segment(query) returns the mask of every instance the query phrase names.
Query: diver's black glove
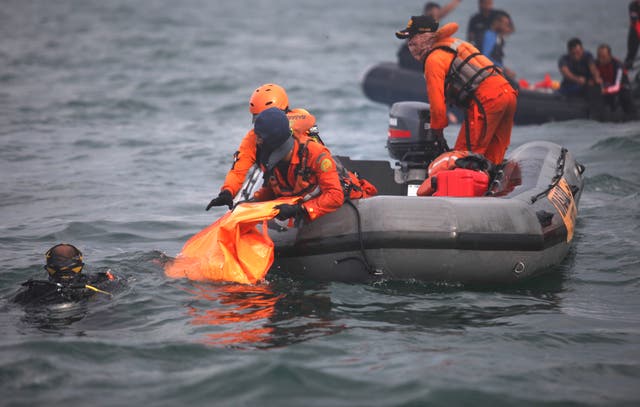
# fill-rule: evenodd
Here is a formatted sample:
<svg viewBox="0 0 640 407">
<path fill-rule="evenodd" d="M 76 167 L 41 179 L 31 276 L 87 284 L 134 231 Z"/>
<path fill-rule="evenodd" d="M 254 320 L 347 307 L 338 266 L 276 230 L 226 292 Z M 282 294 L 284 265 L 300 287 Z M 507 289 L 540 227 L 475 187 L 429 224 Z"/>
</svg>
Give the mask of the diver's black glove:
<svg viewBox="0 0 640 407">
<path fill-rule="evenodd" d="M 225 189 L 220 192 L 218 196 L 210 201 L 206 208 L 207 212 L 211 207 L 227 205 L 231 210 L 233 206 L 233 198 L 230 192 Z"/>
<path fill-rule="evenodd" d="M 301 204 L 292 205 L 286 204 L 281 204 L 274 207 L 274 208 L 279 210 L 279 212 L 276 216 L 277 219 L 282 221 L 293 217 L 298 218 L 304 214 L 304 210 Z"/>
</svg>

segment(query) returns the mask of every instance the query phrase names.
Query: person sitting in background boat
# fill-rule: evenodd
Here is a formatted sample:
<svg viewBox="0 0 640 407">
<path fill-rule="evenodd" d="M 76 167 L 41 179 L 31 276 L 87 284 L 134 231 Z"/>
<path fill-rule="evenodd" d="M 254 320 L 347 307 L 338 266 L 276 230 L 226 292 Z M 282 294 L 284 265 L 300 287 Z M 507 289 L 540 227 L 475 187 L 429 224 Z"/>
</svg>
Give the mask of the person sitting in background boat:
<svg viewBox="0 0 640 407">
<path fill-rule="evenodd" d="M 612 56 L 610 45 L 605 44 L 598 46 L 596 64 L 599 73 L 602 79 L 602 91 L 605 104 L 614 112 L 619 105 L 623 109 L 624 113 L 630 118 L 636 117 L 636 110 L 633 100 L 630 82 L 623 65 L 620 61 Z"/>
<path fill-rule="evenodd" d="M 452 0 L 443 7 L 441 7 L 438 3 L 432 2 L 427 2 L 424 6 L 423 11 L 423 15 L 430 16 L 439 21 L 455 9 L 460 4 L 461 0 Z M 408 48 L 407 42 L 404 42 L 397 53 L 398 59 L 398 65 L 403 68 L 421 71 L 423 67 L 420 62 L 415 60 L 411 54 Z"/>
<path fill-rule="evenodd" d="M 497 66 L 503 69 L 503 71 L 510 80 L 514 80 L 516 75 L 513 71 L 505 67 L 503 63 L 504 53 L 505 36 L 510 35 L 512 23 L 509 14 L 502 10 L 496 10 L 492 13 L 493 17 L 489 28 L 483 34 L 480 50 L 486 56 Z"/>
<path fill-rule="evenodd" d="M 501 164 L 510 141 L 516 107 L 517 92 L 492 62 L 471 44 L 451 36 L 457 31 L 458 25 L 450 22 L 438 30 L 439 23 L 430 16 L 413 16 L 404 30 L 396 32 L 396 36 L 401 39 L 409 39 L 409 47 L 415 59 L 424 62 L 424 73 L 427 84 L 428 99 L 430 104 L 430 127 L 437 137 L 442 137 L 444 127 L 448 125 L 446 110 L 447 103 L 457 105 L 466 110 L 464 123 L 461 128 L 453 150 L 467 150 L 481 154 L 496 164 Z"/>
<path fill-rule="evenodd" d="M 578 38 L 572 38 L 567 43 L 567 47 L 568 53 L 562 56 L 558 62 L 559 70 L 563 77 L 558 93 L 570 97 L 581 97 L 587 100 L 589 118 L 599 120 L 603 119 L 604 112 L 602 103 L 603 99 L 601 93 L 602 80 L 595 64 L 595 60 L 589 51 L 584 50 L 581 40 Z"/>
<path fill-rule="evenodd" d="M 48 280 L 29 280 L 21 285 L 25 288 L 16 295 L 14 302 L 25 305 L 37 305 L 79 301 L 90 297 L 96 294 L 112 296 L 111 291 L 121 284 L 122 280 L 118 279 L 109 271 L 87 275 L 82 273 L 84 265 L 82 252 L 71 244 L 62 243 L 54 246 L 45 253 L 46 264 L 43 266 L 48 273 Z"/>
<path fill-rule="evenodd" d="M 254 195 L 255 201 L 266 201 L 286 196 L 297 196 L 301 198 L 301 202 L 295 205 L 283 204 L 276 206 L 279 211 L 276 218 L 280 220 L 305 218 L 312 221 L 339 208 L 345 202 L 345 196 L 336 165 L 328 149 L 320 143 L 301 141 L 293 136 L 287 117 L 283 111 L 277 108 L 263 110 L 256 118 L 254 128 L 258 143 L 257 154 L 258 162 L 264 174 L 262 187 Z"/>
<path fill-rule="evenodd" d="M 625 69 L 632 69 L 638 50 L 640 43 L 640 0 L 635 0 L 630 2 L 628 9 L 630 20 L 630 24 L 628 32 L 627 45 L 627 54 L 625 58 Z"/>
<path fill-rule="evenodd" d="M 485 31 L 489 29 L 496 12 L 493 8 L 493 0 L 479 0 L 478 2 L 479 12 L 472 16 L 468 23 L 467 34 L 467 41 L 479 48 L 483 47 L 481 43 L 482 42 Z M 512 33 L 516 30 L 512 20 L 510 19 L 510 24 L 508 28 L 508 34 Z"/>
<path fill-rule="evenodd" d="M 569 96 L 587 96 L 587 91 L 595 85 L 602 85 L 602 80 L 596 67 L 594 58 L 590 52 L 584 50 L 581 40 L 577 38 L 572 38 L 567 43 L 568 54 L 562 55 L 558 62 L 559 70 L 563 77 L 559 91 L 562 94 Z"/>
<path fill-rule="evenodd" d="M 249 103 L 249 109 L 254 121 L 258 114 L 269 108 L 277 108 L 283 111 L 287 116 L 295 137 L 301 139 L 309 137 L 317 141 L 321 141 L 319 135 L 315 117 L 305 109 L 298 108 L 290 109 L 287 93 L 282 87 L 276 84 L 270 83 L 259 87 L 252 93 Z M 256 162 L 256 136 L 253 128 L 244 137 L 234 155 L 232 167 L 228 173 L 217 197 L 211 200 L 206 208 L 207 212 L 213 206 L 233 206 L 233 198 L 241 189 L 248 172 Z"/>
</svg>

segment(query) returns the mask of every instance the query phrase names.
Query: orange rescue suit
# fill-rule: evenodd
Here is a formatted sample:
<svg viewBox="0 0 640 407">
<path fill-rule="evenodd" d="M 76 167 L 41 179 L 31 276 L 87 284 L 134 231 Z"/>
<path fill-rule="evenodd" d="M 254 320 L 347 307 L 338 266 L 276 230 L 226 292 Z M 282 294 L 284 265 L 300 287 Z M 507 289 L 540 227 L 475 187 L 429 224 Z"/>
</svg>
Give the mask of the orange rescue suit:
<svg viewBox="0 0 640 407">
<path fill-rule="evenodd" d="M 294 137 L 294 145 L 291 158 L 284 175 L 282 162 L 274 168 L 270 174 L 265 174 L 265 180 L 262 188 L 254 194 L 255 200 L 262 201 L 283 197 L 300 196 L 305 200 L 302 204 L 310 220 L 313 220 L 325 214 L 335 211 L 344 203 L 344 195 L 336 165 L 328 149 L 320 143 L 311 141 L 303 142 Z M 267 170 L 263 167 L 263 172 Z"/>
<path fill-rule="evenodd" d="M 465 122 L 461 128 L 453 150 L 467 150 L 467 129 L 468 127 L 471 151 L 482 154 L 496 164 L 501 164 L 510 141 L 516 107 L 517 93 L 503 76 L 492 69 L 493 63 L 483 55 L 470 56 L 480 52 L 469 43 L 452 37 L 446 37 L 436 42 L 425 60 L 424 70 L 431 113 L 430 125 L 432 129 L 440 130 L 448 125 L 446 110 L 446 102 L 453 103 L 466 108 Z M 460 86 L 467 91 L 468 95 L 455 92 L 456 81 L 467 86 Z M 480 73 L 469 78 L 464 76 L 465 70 Z M 462 96 L 465 100 L 450 100 L 459 98 L 451 96 Z"/>
<path fill-rule="evenodd" d="M 245 136 L 241 142 L 238 150 L 234 155 L 234 161 L 231 170 L 227 173 L 224 183 L 221 188 L 221 191 L 226 189 L 230 192 L 232 196 L 236 196 L 242 187 L 247 173 L 256 162 L 256 134 L 252 128 Z M 287 116 L 289 120 L 294 136 L 300 139 L 306 139 L 309 129 L 315 125 L 315 117 L 304 109 L 294 109 L 287 112 Z"/>
</svg>

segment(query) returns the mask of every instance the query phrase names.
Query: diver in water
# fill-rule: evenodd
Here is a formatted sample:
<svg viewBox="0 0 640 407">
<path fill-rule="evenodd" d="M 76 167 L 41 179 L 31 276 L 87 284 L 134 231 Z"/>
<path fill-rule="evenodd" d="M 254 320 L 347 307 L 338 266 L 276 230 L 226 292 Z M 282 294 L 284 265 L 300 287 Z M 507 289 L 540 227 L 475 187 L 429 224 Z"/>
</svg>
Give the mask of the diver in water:
<svg viewBox="0 0 640 407">
<path fill-rule="evenodd" d="M 24 288 L 16 296 L 13 301 L 20 304 L 27 305 L 53 304 L 79 301 L 97 295 L 108 297 L 112 297 L 112 291 L 123 284 L 123 280 L 116 277 L 109 271 L 87 275 L 82 273 L 84 265 L 82 252 L 71 244 L 62 243 L 54 246 L 45 253 L 46 264 L 43 266 L 48 273 L 48 280 L 35 280 L 31 279 L 22 284 Z"/>
</svg>

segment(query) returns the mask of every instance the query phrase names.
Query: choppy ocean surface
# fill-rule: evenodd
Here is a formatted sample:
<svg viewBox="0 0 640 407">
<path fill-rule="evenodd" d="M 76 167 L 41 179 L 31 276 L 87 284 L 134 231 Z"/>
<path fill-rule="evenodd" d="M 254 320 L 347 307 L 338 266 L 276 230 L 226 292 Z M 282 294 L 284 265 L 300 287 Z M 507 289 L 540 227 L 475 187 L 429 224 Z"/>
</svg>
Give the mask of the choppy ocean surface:
<svg viewBox="0 0 640 407">
<path fill-rule="evenodd" d="M 205 212 L 203 207 L 216 195 L 239 141 L 251 125 L 247 98 L 260 83 L 275 82 L 287 88 L 292 106 L 308 108 L 317 118 L 323 138 L 335 153 L 360 158 L 384 159 L 388 108 L 366 100 L 358 84 L 367 67 L 382 60 L 393 60 L 399 43 L 392 34 L 421 9 L 422 2 L 277 0 L 273 2 L 188 0 L 184 1 L 2 0 L 0 14 L 0 406 L 154 405 L 392 406 L 455 405 L 638 405 L 640 398 L 640 123 L 612 124 L 577 121 L 514 128 L 512 146 L 543 138 L 565 145 L 587 169 L 574 244 L 568 258 L 551 274 L 522 286 L 483 288 L 403 282 L 352 285 L 291 280 L 275 275 L 265 285 L 203 284 L 165 278 L 160 263 L 165 256 L 175 256 L 187 239 L 224 213 L 221 209 Z M 505 63 L 529 81 L 540 80 L 547 71 L 558 79 L 556 61 L 569 37 L 580 36 L 589 50 L 606 41 L 619 58 L 626 52 L 627 0 L 495 0 L 496 7 L 509 10 L 518 30 L 507 42 Z M 43 277 L 43 252 L 62 240 L 83 249 L 88 272 L 109 269 L 127 279 L 127 287 L 110 299 L 97 296 L 87 304 L 29 310 L 10 303 L 22 281 Z M 477 2 L 467 0 L 446 19 L 461 23 L 463 33 Z M 458 131 L 454 125 L 444 132 L 451 143 Z"/>
</svg>

